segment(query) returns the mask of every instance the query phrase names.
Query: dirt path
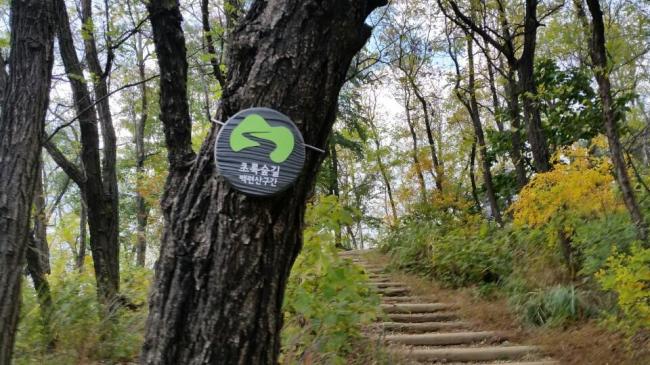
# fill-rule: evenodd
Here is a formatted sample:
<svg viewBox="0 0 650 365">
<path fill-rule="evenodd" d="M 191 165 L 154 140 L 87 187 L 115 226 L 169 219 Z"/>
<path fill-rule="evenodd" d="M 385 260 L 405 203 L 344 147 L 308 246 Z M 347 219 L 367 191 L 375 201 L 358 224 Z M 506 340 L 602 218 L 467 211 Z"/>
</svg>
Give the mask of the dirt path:
<svg viewBox="0 0 650 365">
<path fill-rule="evenodd" d="M 544 355 L 540 347 L 536 346 L 515 344 L 512 340 L 516 336 L 506 331 L 485 330 L 475 323 L 467 321 L 459 312 L 457 305 L 431 296 L 415 295 L 413 289 L 407 284 L 386 273 L 381 265 L 369 263 L 361 251 L 349 251 L 341 254 L 363 267 L 370 277 L 370 284 L 381 294 L 384 316 L 377 325 L 372 335 L 381 337 L 387 344 L 390 352 L 407 363 L 428 364 L 489 364 L 534 365 L 555 365 L 560 364 Z"/>
</svg>

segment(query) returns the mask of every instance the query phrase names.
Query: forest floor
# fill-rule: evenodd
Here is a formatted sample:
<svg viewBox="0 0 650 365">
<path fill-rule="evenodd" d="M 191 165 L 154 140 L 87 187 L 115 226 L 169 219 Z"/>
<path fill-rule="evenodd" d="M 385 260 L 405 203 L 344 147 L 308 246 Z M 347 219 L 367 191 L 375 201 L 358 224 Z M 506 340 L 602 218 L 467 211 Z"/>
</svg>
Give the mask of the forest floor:
<svg viewBox="0 0 650 365">
<path fill-rule="evenodd" d="M 393 271 L 388 273 L 392 281 L 405 283 L 410 289 L 413 296 L 434 296 L 437 301 L 454 304 L 460 317 L 465 321 L 472 323 L 472 327 L 479 328 L 483 331 L 493 331 L 508 334 L 508 340 L 516 344 L 542 346 L 546 354 L 563 364 L 582 365 L 650 365 L 650 338 L 638 336 L 630 340 L 625 335 L 607 329 L 595 320 L 558 328 L 525 326 L 509 306 L 506 298 L 496 295 L 487 298 L 477 295 L 476 288 L 455 289 L 444 288 L 430 279 L 406 273 Z M 388 258 L 373 250 L 363 255 L 364 260 L 374 266 L 387 267 Z"/>
</svg>

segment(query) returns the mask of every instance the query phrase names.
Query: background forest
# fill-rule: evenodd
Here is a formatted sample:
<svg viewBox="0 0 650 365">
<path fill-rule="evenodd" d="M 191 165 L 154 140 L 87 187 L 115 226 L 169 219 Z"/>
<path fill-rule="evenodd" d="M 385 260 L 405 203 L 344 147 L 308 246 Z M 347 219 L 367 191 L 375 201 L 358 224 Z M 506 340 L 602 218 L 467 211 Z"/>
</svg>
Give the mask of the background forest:
<svg viewBox="0 0 650 365">
<path fill-rule="evenodd" d="M 529 326 L 560 327 L 593 322 L 626 336 L 630 344 L 647 344 L 650 328 L 650 251 L 647 220 L 650 215 L 650 4 L 641 0 L 526 0 L 394 0 L 368 18 L 375 32 L 353 62 L 339 100 L 338 116 L 307 212 L 303 250 L 293 268 L 284 301 L 282 363 L 381 363 L 382 350 L 361 340 L 361 328 L 377 315 L 378 298 L 364 284 L 362 270 L 336 255 L 338 249 L 378 248 L 390 257 L 390 267 L 426 276 L 452 288 L 472 287 L 477 296 L 507 298 L 510 308 Z M 74 364 L 134 362 L 142 346 L 150 284 L 160 247 L 163 220 L 160 205 L 168 169 L 159 101 L 159 72 L 146 5 L 138 0 L 56 1 L 59 21 L 43 155 L 33 210 L 33 233 L 27 263 L 14 359 L 15 364 Z M 229 35 L 251 5 L 243 0 L 189 0 L 181 2 L 189 68 L 188 90 L 194 150 L 198 150 L 214 122 L 228 70 Z M 2 60 L 4 65 L 9 47 L 9 3 L 3 2 Z"/>
</svg>

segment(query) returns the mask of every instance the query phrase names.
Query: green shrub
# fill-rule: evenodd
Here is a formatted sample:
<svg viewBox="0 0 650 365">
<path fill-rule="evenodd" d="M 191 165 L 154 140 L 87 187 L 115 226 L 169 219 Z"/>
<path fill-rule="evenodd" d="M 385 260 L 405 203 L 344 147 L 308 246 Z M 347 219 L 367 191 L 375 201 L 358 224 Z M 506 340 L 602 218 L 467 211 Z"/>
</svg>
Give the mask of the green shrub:
<svg viewBox="0 0 650 365">
<path fill-rule="evenodd" d="M 105 316 L 99 316 L 103 310 L 98 303 L 92 266 L 81 273 L 69 270 L 66 265 L 70 257 L 57 257 L 53 262 L 53 275 L 49 276 L 53 302 L 50 327 L 51 333 L 47 333 L 40 314 L 40 307 L 34 290 L 29 281 L 25 279 L 22 292 L 23 302 L 14 355 L 14 363 L 27 365 L 37 363 L 48 365 L 84 364 L 100 360 L 111 362 L 131 361 L 137 357 L 141 347 L 146 317 L 146 300 L 151 272 L 145 269 L 130 268 L 123 266 L 121 287 L 123 296 L 140 307 L 136 310 L 119 308 Z M 50 336 L 56 340 L 55 350 L 51 351 L 47 348 Z"/>
<path fill-rule="evenodd" d="M 608 258 L 614 249 L 619 252 L 628 252 L 632 244 L 636 239 L 637 233 L 634 225 L 631 221 L 627 212 L 622 213 L 612 214 L 599 219 L 590 220 L 585 222 L 576 228 L 573 238 L 573 244 L 580 254 L 582 261 L 582 267 L 580 273 L 585 276 L 592 276 L 604 267 Z"/>
<path fill-rule="evenodd" d="M 284 305 L 285 323 L 282 333 L 283 345 L 281 363 L 286 364 L 310 363 L 325 364 L 351 364 L 351 357 L 359 358 L 357 364 L 368 363 L 358 353 L 358 346 L 362 339 L 361 328 L 374 320 L 378 314 L 379 298 L 367 285 L 367 277 L 360 268 L 350 261 L 338 257 L 330 224 L 332 217 L 326 216 L 328 212 L 333 212 L 336 220 L 341 220 L 335 205 L 328 197 L 325 204 L 332 209 L 310 206 L 307 215 L 308 226 L 304 234 L 304 247 L 293 268 L 285 295 Z"/>
<path fill-rule="evenodd" d="M 448 285 L 455 287 L 499 282 L 510 274 L 512 267 L 511 235 L 509 230 L 500 229 L 495 225 L 484 220 L 477 214 L 473 214 L 466 210 L 460 211 L 424 209 L 413 213 L 402 219 L 400 226 L 386 235 L 382 242 L 382 250 L 391 255 L 391 266 L 408 271 L 433 277 Z"/>
<path fill-rule="evenodd" d="M 581 292 L 577 290 L 574 286 L 563 286 L 559 285 L 550 288 L 538 290 L 521 294 L 513 294 L 510 299 L 511 304 L 518 312 L 525 322 L 538 326 L 546 325 L 551 326 L 561 326 L 573 321 L 577 321 L 588 317 L 592 315 L 593 311 L 586 303 Z"/>
<path fill-rule="evenodd" d="M 511 273 L 511 253 L 509 236 L 506 231 L 498 230 L 493 226 L 485 222 L 478 227 L 473 227 L 474 232 L 469 231 L 466 225 L 450 231 L 445 236 L 439 236 L 434 246 L 433 255 L 431 259 L 433 277 L 451 286 L 458 287 L 480 284 L 500 282 Z"/>
</svg>

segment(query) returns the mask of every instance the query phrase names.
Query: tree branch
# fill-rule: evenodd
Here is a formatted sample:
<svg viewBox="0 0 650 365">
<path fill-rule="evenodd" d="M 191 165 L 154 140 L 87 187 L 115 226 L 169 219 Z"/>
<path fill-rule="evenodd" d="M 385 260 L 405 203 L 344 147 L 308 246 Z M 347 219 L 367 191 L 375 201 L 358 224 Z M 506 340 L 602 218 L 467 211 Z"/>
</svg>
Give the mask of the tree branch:
<svg viewBox="0 0 650 365">
<path fill-rule="evenodd" d="M 85 185 L 86 179 L 83 171 L 65 157 L 65 155 L 50 141 L 45 141 L 42 146 L 47 150 L 49 154 L 57 164 L 66 174 L 69 177 L 75 182 L 82 191 L 85 191 Z"/>
<path fill-rule="evenodd" d="M 203 30 L 207 47 L 208 52 L 210 55 L 210 61 L 213 69 L 213 73 L 218 82 L 222 89 L 225 87 L 225 79 L 222 72 L 221 73 L 220 65 L 218 61 L 211 32 L 209 17 L 208 0 L 202 0 L 201 4 L 202 22 Z"/>
<path fill-rule="evenodd" d="M 476 25 L 476 24 L 473 20 L 462 13 L 455 1 L 451 0 L 448 1 L 454 13 L 455 17 L 451 16 L 445 9 L 441 0 L 437 0 L 438 3 L 441 10 L 446 17 L 459 26 L 464 29 L 469 28 L 478 34 L 506 57 L 510 60 L 515 61 L 515 56 L 513 52 L 495 39 L 482 28 Z"/>
<path fill-rule="evenodd" d="M 49 142 L 59 131 L 73 124 L 77 120 L 86 112 L 88 111 L 100 102 L 106 98 L 124 89 L 140 85 L 160 76 L 161 75 L 156 74 L 144 80 L 124 85 L 112 91 L 106 95 L 96 100 L 91 104 L 83 110 L 71 120 L 57 127 L 50 135 L 45 138 L 45 142 Z"/>
</svg>

